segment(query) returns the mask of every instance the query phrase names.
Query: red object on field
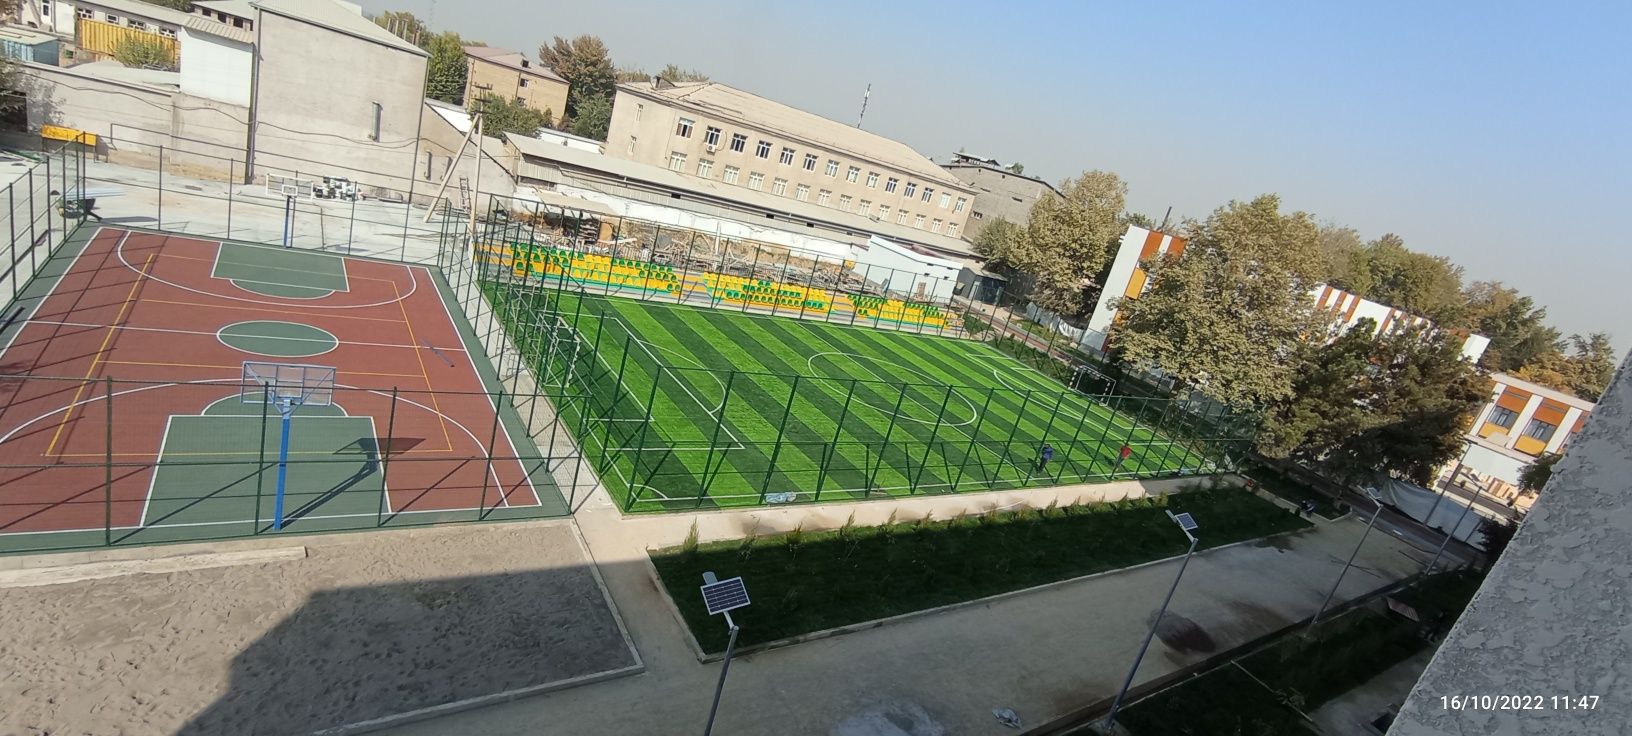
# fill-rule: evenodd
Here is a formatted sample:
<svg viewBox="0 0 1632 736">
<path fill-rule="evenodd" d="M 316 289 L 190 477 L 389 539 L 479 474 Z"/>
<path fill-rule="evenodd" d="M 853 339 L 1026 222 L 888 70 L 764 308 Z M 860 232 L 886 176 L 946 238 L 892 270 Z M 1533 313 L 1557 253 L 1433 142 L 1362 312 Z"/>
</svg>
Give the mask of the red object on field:
<svg viewBox="0 0 1632 736">
<path fill-rule="evenodd" d="M 1125 460 L 1130 456 L 1132 451 L 1130 446 L 1125 445 L 1120 448 L 1119 455 L 1120 459 Z"/>
</svg>

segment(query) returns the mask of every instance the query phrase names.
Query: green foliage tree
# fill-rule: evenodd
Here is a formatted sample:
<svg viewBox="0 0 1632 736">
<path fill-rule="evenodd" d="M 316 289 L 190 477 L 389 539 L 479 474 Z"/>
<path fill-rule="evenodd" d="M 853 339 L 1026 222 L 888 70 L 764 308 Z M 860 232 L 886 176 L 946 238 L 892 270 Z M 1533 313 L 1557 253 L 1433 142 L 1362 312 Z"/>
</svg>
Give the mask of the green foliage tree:
<svg viewBox="0 0 1632 736">
<path fill-rule="evenodd" d="M 570 132 L 575 135 L 605 141 L 611 117 L 612 103 L 608 97 L 597 97 L 588 99 L 581 103 L 575 116 L 571 121 Z"/>
<path fill-rule="evenodd" d="M 126 67 L 172 71 L 176 70 L 176 61 L 172 50 L 163 43 L 157 37 L 147 38 L 135 35 L 130 35 L 116 42 L 112 52 L 113 58 Z"/>
<path fill-rule="evenodd" d="M 190 13 L 193 11 L 193 6 L 190 0 L 144 0 L 150 4 L 156 5 Z"/>
<path fill-rule="evenodd" d="M 1518 484 L 1521 489 L 1533 492 L 1540 492 L 1550 480 L 1554 467 L 1562 455 L 1554 453 L 1545 453 L 1522 468 L 1519 473 Z"/>
<path fill-rule="evenodd" d="M 1156 230 L 1157 224 L 1150 216 L 1140 213 L 1131 211 L 1123 214 L 1122 220 L 1125 225 L 1130 225 L 1140 227 L 1149 230 Z"/>
<path fill-rule="evenodd" d="M 574 121 L 573 133 L 578 134 L 578 119 L 585 115 L 584 106 L 598 99 L 604 101 L 609 111 L 616 83 L 616 73 L 606 45 L 597 36 L 583 35 L 570 40 L 555 36 L 551 44 L 540 46 L 539 57 L 541 63 L 568 81 L 570 85 L 565 115 Z M 601 134 L 595 138 L 604 139 L 604 126 L 600 125 Z M 594 125 L 586 123 L 586 128 L 593 129 Z"/>
<path fill-rule="evenodd" d="M 1564 391 L 1568 391 L 1590 401 L 1597 401 L 1611 379 L 1615 368 L 1615 355 L 1606 333 L 1593 333 L 1587 336 L 1571 335 L 1566 342 L 1570 353 L 1556 352 L 1546 354 L 1513 372 L 1517 377 Z"/>
<path fill-rule="evenodd" d="M 1327 272 L 1326 279 L 1328 284 L 1358 294 L 1367 294 L 1370 289 L 1369 273 L 1365 266 L 1364 252 L 1365 246 L 1358 232 L 1354 228 L 1327 222 L 1320 226 L 1318 237 L 1321 249 L 1325 259 Z"/>
<path fill-rule="evenodd" d="M 432 35 L 424 22 L 417 18 L 412 13 L 405 11 L 386 11 L 373 18 L 376 24 L 402 39 L 419 46 Z"/>
<path fill-rule="evenodd" d="M 467 81 L 468 67 L 463 49 L 465 44 L 458 34 L 449 32 L 428 36 L 424 48 L 430 55 L 427 66 L 426 97 L 462 105 Z"/>
<path fill-rule="evenodd" d="M 1005 168 L 1011 173 L 1018 175 L 1023 175 L 1024 169 L 1025 168 L 1023 164 L 1019 162 L 1015 162 Z"/>
<path fill-rule="evenodd" d="M 650 81 L 654 75 L 670 82 L 703 82 L 710 81 L 710 77 L 706 74 L 694 69 L 684 68 L 671 63 L 666 65 L 655 74 L 650 73 L 639 67 L 619 67 L 616 72 L 616 82 L 623 83 Z"/>
<path fill-rule="evenodd" d="M 1006 270 L 1017 270 L 1015 251 L 1026 234 L 1024 228 L 999 216 L 986 225 L 976 236 L 972 244 L 974 251 L 986 259 L 990 265 Z"/>
<path fill-rule="evenodd" d="M 1084 282 L 1095 278 L 1110 258 L 1114 243 L 1125 229 L 1120 220 L 1125 205 L 1126 185 L 1114 172 L 1089 171 L 1076 178 L 1066 180 L 1059 188 L 1060 196 L 1044 196 L 1033 205 L 1022 237 L 1016 239 L 1005 260 L 1016 268 L 1032 275 L 1036 280 L 1033 298 L 1041 306 L 1063 316 L 1074 316 L 1084 309 Z"/>
<path fill-rule="evenodd" d="M 1492 371 L 1511 372 L 1562 350 L 1559 332 L 1545 324 L 1546 309 L 1536 306 L 1531 298 L 1498 282 L 1485 281 L 1472 283 L 1466 290 L 1464 323 L 1473 330 L 1488 337 L 1491 342 L 1481 361 L 1482 366 Z"/>
<path fill-rule="evenodd" d="M 492 94 L 485 94 L 478 101 L 483 113 L 483 131 L 485 135 L 498 137 L 507 132 L 529 137 L 535 137 L 539 129 L 551 125 L 551 115 L 549 111 L 541 112 L 517 100 L 506 99 Z"/>
<path fill-rule="evenodd" d="M 1325 338 L 1324 323 L 1308 294 L 1325 273 L 1316 224 L 1307 213 L 1281 214 L 1279 197 L 1271 194 L 1219 208 L 1204 222 L 1192 226 L 1184 257 L 1150 262 L 1150 290 L 1137 299 L 1122 300 L 1118 308 L 1125 321 L 1114 338 L 1123 358 L 1137 364 L 1156 366 L 1174 378 L 1200 388 L 1216 399 L 1235 406 L 1256 406 L 1291 396 L 1299 356 L 1311 341 Z"/>
<path fill-rule="evenodd" d="M 1365 245 L 1363 259 L 1368 285 L 1362 295 L 1390 306 L 1427 317 L 1441 324 L 1451 325 L 1459 322 L 1465 299 L 1462 290 L 1462 269 L 1443 257 L 1431 256 L 1410 250 L 1397 235 L 1387 234 Z"/>
</svg>

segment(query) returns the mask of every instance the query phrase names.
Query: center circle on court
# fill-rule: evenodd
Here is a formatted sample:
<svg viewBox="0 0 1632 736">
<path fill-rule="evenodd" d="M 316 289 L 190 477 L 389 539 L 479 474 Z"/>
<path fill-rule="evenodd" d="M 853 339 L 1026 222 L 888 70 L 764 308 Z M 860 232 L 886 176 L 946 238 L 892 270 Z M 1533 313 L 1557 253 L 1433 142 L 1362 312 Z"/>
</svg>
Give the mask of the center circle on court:
<svg viewBox="0 0 1632 736">
<path fill-rule="evenodd" d="M 872 384 L 881 392 L 889 395 L 887 403 L 866 399 L 858 393 L 851 401 L 869 407 L 887 416 L 893 413 L 898 420 L 934 425 L 943 400 L 947 402 L 942 418 L 943 426 L 954 427 L 971 425 L 976 419 L 980 409 L 955 388 L 948 397 L 946 384 L 920 370 L 889 359 L 843 352 L 823 352 L 807 357 L 807 366 L 816 376 L 842 382 L 857 378 L 867 381 L 882 382 Z M 845 361 L 857 367 L 863 376 L 843 370 Z M 837 370 L 823 370 L 820 366 L 824 363 Z M 912 384 L 901 395 L 901 384 Z M 894 406 L 899 398 L 899 410 Z"/>
<path fill-rule="evenodd" d="M 258 355 L 280 357 L 307 357 L 319 355 L 332 351 L 338 346 L 339 340 L 335 335 L 318 327 L 296 322 L 259 320 L 239 322 L 227 325 L 217 330 L 217 338 L 224 344 L 239 351 Z"/>
</svg>

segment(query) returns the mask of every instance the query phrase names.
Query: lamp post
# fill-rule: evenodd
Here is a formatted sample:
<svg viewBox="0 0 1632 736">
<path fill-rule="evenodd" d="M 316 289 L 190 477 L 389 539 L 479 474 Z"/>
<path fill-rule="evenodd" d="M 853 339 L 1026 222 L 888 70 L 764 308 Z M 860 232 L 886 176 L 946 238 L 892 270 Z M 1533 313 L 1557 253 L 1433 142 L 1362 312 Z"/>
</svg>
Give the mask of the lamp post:
<svg viewBox="0 0 1632 736">
<path fill-rule="evenodd" d="M 1461 473 L 1468 455 L 1474 443 L 1471 439 L 1464 437 L 1464 450 L 1452 471 L 1429 513 L 1423 519 L 1424 524 L 1430 524 L 1432 516 L 1448 491 L 1456 482 Z"/>
<path fill-rule="evenodd" d="M 704 736 L 711 735 L 724 686 L 737 641 L 739 629 L 730 615 L 731 610 L 748 606 L 750 601 L 741 577 L 720 581 L 712 570 L 703 574 L 705 583 L 701 588 L 707 612 L 711 615 L 724 615 L 729 631 L 729 639 L 704 732 Z"/>
<path fill-rule="evenodd" d="M 1458 520 L 1446 533 L 1433 558 L 1428 562 L 1423 571 L 1424 574 L 1431 573 L 1445 551 L 1456 530 L 1460 528 L 1468 514 L 1471 510 L 1478 496 L 1468 498 L 1468 502 Z"/>
<path fill-rule="evenodd" d="M 1098 728 L 1103 733 L 1114 733 L 1115 718 L 1145 654 L 1172 599 L 1189 561 L 1196 548 L 1198 539 L 1191 533 L 1199 527 L 1189 513 L 1175 514 L 1169 510 L 1168 515 L 1183 531 L 1189 542 L 1186 554 L 1167 594 L 1139 649 L 1135 659 L 1105 719 Z"/>
<path fill-rule="evenodd" d="M 1314 616 L 1310 621 L 1309 630 L 1313 629 L 1331 602 L 1367 537 L 1376 523 L 1382 509 L 1382 495 L 1375 488 L 1367 487 L 1363 490 L 1374 503 L 1376 508 L 1364 531 L 1339 575 Z"/>
</svg>

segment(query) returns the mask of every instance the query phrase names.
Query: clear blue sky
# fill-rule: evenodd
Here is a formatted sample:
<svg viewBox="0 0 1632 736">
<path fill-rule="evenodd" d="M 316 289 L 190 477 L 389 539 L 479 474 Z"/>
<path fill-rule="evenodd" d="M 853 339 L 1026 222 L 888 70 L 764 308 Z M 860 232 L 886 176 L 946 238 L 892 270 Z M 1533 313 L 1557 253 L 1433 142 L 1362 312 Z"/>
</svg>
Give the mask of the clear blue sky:
<svg viewBox="0 0 1632 736">
<path fill-rule="evenodd" d="M 1416 250 L 1451 257 L 1474 279 L 1504 281 L 1537 298 L 1563 332 L 1610 331 L 1622 350 L 1632 338 L 1632 252 L 1614 218 L 1632 192 L 1632 60 L 1625 34 L 1632 25 L 1632 3 L 1559 6 L 1543 3 L 1266 3 L 1152 4 L 1132 2 L 984 3 L 769 3 L 726 0 L 568 3 L 498 0 L 469 4 L 368 0 L 367 10 L 407 9 L 441 30 L 532 53 L 552 35 L 596 34 L 608 43 L 618 64 L 657 68 L 669 62 L 705 71 L 715 79 L 842 121 L 854 120 L 866 84 L 874 85 L 865 126 L 942 160 L 957 149 L 1027 165 L 1027 172 L 1054 180 L 1088 169 L 1113 170 L 1130 184 L 1129 207 L 1159 219 L 1169 205 L 1177 216 L 1201 217 L 1227 201 L 1276 191 L 1286 206 L 1357 228 L 1366 239 L 1394 231 Z"/>
</svg>

